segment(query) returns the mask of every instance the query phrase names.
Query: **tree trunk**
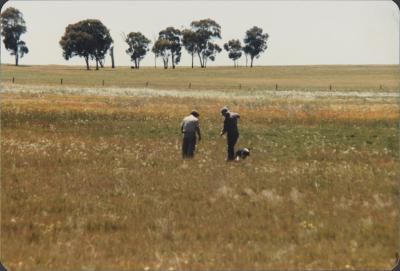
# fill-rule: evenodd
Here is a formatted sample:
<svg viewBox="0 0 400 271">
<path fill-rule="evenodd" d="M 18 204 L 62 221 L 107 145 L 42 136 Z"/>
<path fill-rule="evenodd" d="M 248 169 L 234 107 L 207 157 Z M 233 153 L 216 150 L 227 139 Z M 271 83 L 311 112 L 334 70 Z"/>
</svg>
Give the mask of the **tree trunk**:
<svg viewBox="0 0 400 271">
<path fill-rule="evenodd" d="M 169 68 L 168 67 L 168 59 L 163 58 L 164 68 L 165 69 Z"/>
<path fill-rule="evenodd" d="M 194 58 L 194 53 L 193 51 L 191 55 L 192 57 L 192 61 L 191 66 L 193 70 L 194 67 L 194 62 L 193 64 Z"/>
<path fill-rule="evenodd" d="M 19 50 L 18 45 L 17 45 L 15 53 L 15 66 L 18 66 L 19 62 L 18 64 L 19 60 L 19 54 L 18 56 Z"/>
<path fill-rule="evenodd" d="M 114 57 L 114 47 L 111 47 L 110 50 L 111 64 L 113 65 L 110 67 L 115 68 Z"/>
<path fill-rule="evenodd" d="M 248 67 L 248 56 L 249 55 L 245 54 L 246 62 L 246 67 Z"/>
<path fill-rule="evenodd" d="M 104 68 L 104 65 L 103 60 L 99 60 L 100 67 L 103 68 Z"/>
<path fill-rule="evenodd" d="M 83 57 L 85 58 L 86 65 L 86 69 L 89 70 L 90 69 L 89 66 L 89 61 L 88 56 Z"/>
<path fill-rule="evenodd" d="M 200 63 L 201 68 L 204 68 L 204 64 L 202 60 L 201 54 L 199 52 L 198 55 Z"/>
<path fill-rule="evenodd" d="M 99 70 L 99 62 L 98 64 L 99 61 L 96 57 L 96 70 Z"/>
<path fill-rule="evenodd" d="M 254 57 L 252 55 L 251 57 L 251 64 L 250 66 L 252 69 L 253 65 L 253 61 Z"/>
<path fill-rule="evenodd" d="M 174 53 L 172 53 L 171 56 L 172 64 L 172 68 L 175 69 L 175 64 Z"/>
</svg>

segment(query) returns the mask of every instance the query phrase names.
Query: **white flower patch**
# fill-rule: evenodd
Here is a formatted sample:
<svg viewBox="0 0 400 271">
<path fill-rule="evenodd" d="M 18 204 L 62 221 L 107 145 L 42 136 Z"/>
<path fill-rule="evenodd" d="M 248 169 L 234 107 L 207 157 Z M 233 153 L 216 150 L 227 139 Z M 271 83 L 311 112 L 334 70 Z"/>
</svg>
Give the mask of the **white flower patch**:
<svg viewBox="0 0 400 271">
<path fill-rule="evenodd" d="M 217 98 L 240 99 L 252 99 L 254 100 L 278 98 L 308 100 L 314 100 L 317 98 L 329 98 L 333 97 L 340 98 L 359 98 L 370 99 L 399 98 L 400 94 L 395 92 L 369 91 L 328 91 L 318 90 L 314 91 L 300 90 L 282 90 L 278 91 L 266 89 L 264 90 L 255 90 L 251 91 L 247 90 L 236 91 L 208 90 L 174 90 L 143 88 L 109 87 L 78 87 L 56 86 L 25 85 L 11 84 L 3 84 L 0 93 L 31 93 L 42 94 L 49 93 L 72 94 L 88 95 L 109 96 L 125 96 L 148 97 L 178 97 L 182 98 L 186 97 L 201 98 Z"/>
</svg>

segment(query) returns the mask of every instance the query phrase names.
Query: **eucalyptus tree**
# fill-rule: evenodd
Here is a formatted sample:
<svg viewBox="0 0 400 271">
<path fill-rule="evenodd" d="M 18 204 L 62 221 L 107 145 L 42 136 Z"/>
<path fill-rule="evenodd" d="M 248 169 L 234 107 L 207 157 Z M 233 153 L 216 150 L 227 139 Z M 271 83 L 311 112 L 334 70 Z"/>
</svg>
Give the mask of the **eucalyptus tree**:
<svg viewBox="0 0 400 271">
<path fill-rule="evenodd" d="M 163 60 L 165 70 L 168 68 L 169 58 L 171 58 L 171 65 L 174 70 L 176 65 L 180 62 L 182 45 L 181 38 L 182 34 L 180 30 L 172 27 L 167 27 L 167 28 L 159 32 L 159 36 L 154 45 L 152 50 L 156 55 L 157 57 L 161 57 Z"/>
<path fill-rule="evenodd" d="M 221 26 L 215 21 L 211 19 L 202 19 L 204 20 L 195 21 L 191 22 L 191 31 L 195 33 L 193 37 L 194 45 L 193 50 L 198 55 L 201 67 L 206 68 L 208 58 L 214 62 L 217 52 L 218 53 L 222 50 L 217 44 L 213 42 L 216 39 L 221 39 Z"/>
<path fill-rule="evenodd" d="M 128 45 L 129 47 L 126 51 L 127 54 L 131 57 L 131 61 L 133 61 L 136 69 L 139 69 L 140 65 L 140 62 L 144 57 L 149 50 L 149 48 L 148 47 L 151 41 L 147 38 L 140 32 L 131 32 L 126 36 L 125 41 Z"/>
<path fill-rule="evenodd" d="M 193 31 L 189 29 L 186 29 L 182 31 L 182 43 L 185 48 L 191 56 L 191 66 L 193 69 L 194 65 L 194 56 L 197 52 L 197 37 L 196 32 Z"/>
<path fill-rule="evenodd" d="M 164 66 L 164 70 L 168 68 L 169 59 L 171 55 L 171 53 L 169 49 L 170 45 L 169 41 L 162 39 L 157 39 L 152 48 L 152 52 L 154 53 L 156 57 L 158 57 L 162 58 Z"/>
<path fill-rule="evenodd" d="M 0 17 L 1 21 L 1 33 L 3 37 L 3 41 L 5 48 L 11 52 L 10 54 L 15 56 L 15 65 L 18 66 L 19 64 L 19 59 L 29 52 L 29 50 L 25 42 L 21 40 L 21 35 L 27 32 L 26 24 L 22 14 L 17 8 L 9 7 L 1 13 Z"/>
<path fill-rule="evenodd" d="M 65 32 L 59 43 L 63 51 L 63 57 L 67 60 L 75 56 L 83 57 L 85 60 L 87 70 L 89 70 L 89 60 L 92 59 L 96 61 L 96 69 L 99 69 L 99 63 L 103 62 L 106 54 L 113 42 L 108 29 L 103 25 L 101 21 L 94 19 L 86 19 L 73 24 L 69 24 L 66 28 Z"/>
<path fill-rule="evenodd" d="M 180 30 L 173 27 L 167 27 L 166 29 L 159 32 L 159 39 L 160 39 L 168 41 L 169 47 L 168 45 L 169 52 L 170 50 L 171 62 L 172 68 L 175 69 L 175 65 L 179 63 L 181 58 L 181 53 L 182 45 L 181 38 L 182 34 Z"/>
<path fill-rule="evenodd" d="M 250 67 L 253 67 L 253 62 L 254 58 L 259 58 L 260 54 L 264 52 L 267 48 L 267 40 L 269 36 L 267 33 L 263 33 L 263 29 L 256 26 L 255 26 L 250 29 L 246 31 L 246 35 L 244 39 L 245 49 L 245 53 L 247 52 L 250 57 L 250 61 L 251 61 Z"/>
<path fill-rule="evenodd" d="M 243 49 L 241 43 L 238 39 L 233 39 L 224 44 L 224 48 L 228 53 L 228 57 L 233 60 L 234 64 L 234 67 L 237 67 L 237 61 L 242 55 L 242 51 Z"/>
<path fill-rule="evenodd" d="M 214 61 L 216 56 L 216 54 L 220 53 L 222 50 L 218 44 L 209 42 L 208 44 L 207 42 L 207 46 L 203 52 L 203 67 L 206 68 L 208 60 Z"/>
</svg>

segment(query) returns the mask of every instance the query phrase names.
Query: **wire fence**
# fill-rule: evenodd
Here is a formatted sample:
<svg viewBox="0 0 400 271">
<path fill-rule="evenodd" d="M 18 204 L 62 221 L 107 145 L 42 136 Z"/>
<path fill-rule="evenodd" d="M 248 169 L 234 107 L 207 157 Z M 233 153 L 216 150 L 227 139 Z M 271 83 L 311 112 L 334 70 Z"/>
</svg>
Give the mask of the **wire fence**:
<svg viewBox="0 0 400 271">
<path fill-rule="evenodd" d="M 136 80 L 128 81 L 99 79 L 101 80 L 79 81 L 75 79 L 67 78 L 37 80 L 33 80 L 29 78 L 20 78 L 13 76 L 14 77 L 1 78 L 1 83 L 16 84 L 21 84 L 26 85 L 30 84 L 35 85 L 40 85 L 80 87 L 112 87 L 135 88 L 177 89 L 210 90 L 273 90 L 277 91 L 282 90 L 305 90 L 310 91 L 314 90 L 323 91 L 347 91 L 345 90 L 353 91 L 357 90 L 362 91 L 368 90 L 369 91 L 399 91 L 399 88 L 390 87 L 383 84 L 377 84 L 374 86 L 360 86 L 356 87 L 347 85 L 330 84 L 326 85 L 294 85 L 274 83 L 275 84 L 252 84 L 238 83 L 224 84 L 218 83 L 214 85 L 209 82 L 205 82 L 197 81 L 193 82 L 189 81 L 169 82 L 164 81 Z"/>
</svg>

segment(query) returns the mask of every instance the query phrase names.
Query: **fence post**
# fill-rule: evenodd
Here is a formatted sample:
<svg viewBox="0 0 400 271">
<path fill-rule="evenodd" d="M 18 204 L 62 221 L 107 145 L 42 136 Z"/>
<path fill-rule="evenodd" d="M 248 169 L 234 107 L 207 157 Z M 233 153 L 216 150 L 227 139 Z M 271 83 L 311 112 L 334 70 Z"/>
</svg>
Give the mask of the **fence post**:
<svg viewBox="0 0 400 271">
<path fill-rule="evenodd" d="M 191 89 L 191 81 L 188 86 L 189 89 Z"/>
<path fill-rule="evenodd" d="M 276 90 L 278 90 L 278 84 L 276 84 L 275 89 Z"/>
<path fill-rule="evenodd" d="M 239 89 L 243 88 L 242 87 L 241 83 L 240 85 L 239 83 Z"/>
<path fill-rule="evenodd" d="M 382 90 L 383 89 L 382 86 L 381 84 L 379 89 Z"/>
<path fill-rule="evenodd" d="M 13 76 L 12 81 L 13 84 L 15 82 L 15 78 Z"/>
<path fill-rule="evenodd" d="M 63 79 L 61 77 L 60 82 L 60 84 L 63 85 Z"/>
<path fill-rule="evenodd" d="M 332 89 L 332 85 L 329 85 L 330 92 Z"/>
<path fill-rule="evenodd" d="M 102 80 L 102 86 L 106 85 L 105 84 L 104 80 Z"/>
<path fill-rule="evenodd" d="M 147 88 L 149 84 L 149 83 L 147 80 L 146 85 Z"/>
</svg>

